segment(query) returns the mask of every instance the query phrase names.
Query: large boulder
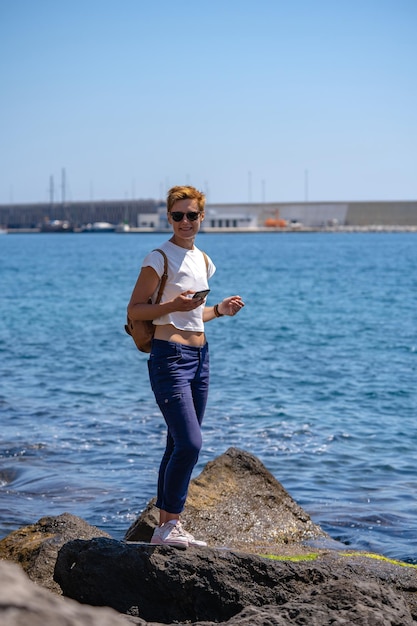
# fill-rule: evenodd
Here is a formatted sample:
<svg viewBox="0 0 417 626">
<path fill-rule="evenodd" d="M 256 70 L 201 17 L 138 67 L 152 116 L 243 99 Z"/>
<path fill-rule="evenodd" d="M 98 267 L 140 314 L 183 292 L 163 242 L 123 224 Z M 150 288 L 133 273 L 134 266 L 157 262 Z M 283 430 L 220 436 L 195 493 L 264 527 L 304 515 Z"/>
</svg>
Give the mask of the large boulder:
<svg viewBox="0 0 417 626">
<path fill-rule="evenodd" d="M 301 542 L 305 540 L 327 536 L 321 528 L 313 523 L 308 514 L 295 502 L 284 488 L 254 455 L 236 448 L 229 448 L 226 452 L 207 464 L 199 476 L 191 481 L 185 509 L 181 517 L 188 530 L 207 541 L 210 546 L 234 548 L 250 551 L 258 551 L 262 545 L 273 551 L 274 547 Z M 154 528 L 157 524 L 159 511 L 155 507 L 154 498 L 125 534 L 125 540 L 149 542 Z"/>
<path fill-rule="evenodd" d="M 189 548 L 185 552 L 164 546 L 152 546 L 148 543 L 159 514 L 152 502 L 127 533 L 128 541 L 116 541 L 100 530 L 69 514 L 43 518 L 32 526 L 22 528 L 0 541 L 0 558 L 17 561 L 35 582 L 44 587 L 91 605 L 112 607 L 125 615 L 124 619 L 142 626 L 185 623 L 211 626 L 216 623 L 238 626 L 352 624 L 363 626 L 408 626 L 417 622 L 417 569 L 362 555 L 351 555 L 330 540 L 253 455 L 233 448 L 207 465 L 199 477 L 193 480 L 183 520 L 190 530 L 209 540 L 209 548 Z M 51 611 L 56 613 L 55 620 L 37 606 L 41 621 L 32 616 L 32 601 L 28 595 L 20 595 L 13 610 L 14 590 L 3 585 L 0 599 L 0 624 L 15 626 L 24 623 L 95 625 L 94 618 L 80 613 L 79 621 L 64 620 L 68 610 L 52 602 Z M 108 624 L 104 612 L 100 626 Z M 3 565 L 0 560 L 0 575 L 3 584 Z M 119 624 L 115 615 L 112 624 Z"/>
<path fill-rule="evenodd" d="M 53 573 L 59 549 L 67 542 L 74 539 L 91 539 L 95 537 L 109 537 L 109 535 L 79 518 L 68 513 L 64 513 L 56 517 L 43 517 L 35 524 L 23 527 L 11 533 L 0 541 L 0 558 L 19 563 L 31 580 L 48 589 L 60 594 L 62 589 L 53 581 Z"/>
<path fill-rule="evenodd" d="M 0 622 L 2 626 L 56 626 L 60 625 L 71 626 L 127 626 L 127 620 L 109 608 L 99 608 L 82 605 L 72 600 L 60 597 L 40 587 L 32 582 L 18 565 L 4 561 L 0 561 Z M 135 622 L 139 624 L 145 624 L 141 621 Z"/>
<path fill-rule="evenodd" d="M 99 538 L 88 541 L 71 541 L 60 550 L 55 570 L 55 579 L 61 586 L 65 595 L 84 603 L 99 606 L 110 606 L 118 611 L 152 623 L 190 623 L 208 626 L 221 623 L 231 626 L 291 625 L 357 624 L 361 626 L 411 626 L 414 622 L 403 592 L 415 589 L 416 576 L 409 578 L 402 589 L 392 587 L 382 578 L 353 560 L 323 556 L 315 560 L 295 562 L 272 559 L 259 556 L 209 548 L 192 548 L 182 551 L 170 547 L 128 543 Z"/>
</svg>

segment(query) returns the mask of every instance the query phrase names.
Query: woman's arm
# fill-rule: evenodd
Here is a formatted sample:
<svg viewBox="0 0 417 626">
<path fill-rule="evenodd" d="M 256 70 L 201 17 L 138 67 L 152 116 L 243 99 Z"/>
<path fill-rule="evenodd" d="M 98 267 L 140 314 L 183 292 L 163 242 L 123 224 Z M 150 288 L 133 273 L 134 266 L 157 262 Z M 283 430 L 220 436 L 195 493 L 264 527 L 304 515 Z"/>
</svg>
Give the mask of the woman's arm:
<svg viewBox="0 0 417 626">
<path fill-rule="evenodd" d="M 243 307 L 244 303 L 242 299 L 238 294 L 234 296 L 230 296 L 221 301 L 220 303 L 214 306 L 208 306 L 204 308 L 203 317 L 203 321 L 206 322 L 213 320 L 217 317 L 221 317 L 225 315 L 229 316 L 233 316 L 237 314 Z"/>
<path fill-rule="evenodd" d="M 147 320 L 154 319 L 164 313 L 159 313 L 161 305 L 157 305 L 149 304 L 149 300 L 158 287 L 160 281 L 158 273 L 150 266 L 142 268 L 135 285 L 127 308 L 127 312 L 130 319 L 135 320 Z"/>
</svg>

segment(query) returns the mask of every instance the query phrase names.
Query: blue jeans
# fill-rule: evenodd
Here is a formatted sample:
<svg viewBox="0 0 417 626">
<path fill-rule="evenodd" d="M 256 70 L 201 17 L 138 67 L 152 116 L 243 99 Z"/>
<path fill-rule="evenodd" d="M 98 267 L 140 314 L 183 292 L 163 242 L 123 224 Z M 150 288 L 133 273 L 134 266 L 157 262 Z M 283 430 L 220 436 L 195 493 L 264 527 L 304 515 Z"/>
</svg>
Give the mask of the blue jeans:
<svg viewBox="0 0 417 626">
<path fill-rule="evenodd" d="M 184 507 L 192 472 L 198 458 L 202 443 L 201 426 L 207 401 L 209 382 L 209 352 L 207 343 L 202 347 L 195 347 L 154 339 L 148 364 L 151 386 L 168 428 L 166 446 L 159 470 L 156 506 L 165 511 L 176 514 L 181 513 Z"/>
</svg>

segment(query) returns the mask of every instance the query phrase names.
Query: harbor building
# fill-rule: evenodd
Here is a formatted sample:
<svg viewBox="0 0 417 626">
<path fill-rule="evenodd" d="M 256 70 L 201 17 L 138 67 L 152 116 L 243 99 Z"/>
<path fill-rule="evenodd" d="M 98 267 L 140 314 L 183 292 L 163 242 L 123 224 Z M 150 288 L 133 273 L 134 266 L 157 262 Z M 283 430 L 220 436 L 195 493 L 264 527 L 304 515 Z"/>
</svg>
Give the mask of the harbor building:
<svg viewBox="0 0 417 626">
<path fill-rule="evenodd" d="M 415 230 L 417 226 L 417 201 L 368 201 L 364 202 L 305 202 L 283 203 L 278 202 L 246 203 L 207 203 L 202 230 L 207 232 L 228 231 L 251 231 L 268 230 L 384 228 L 394 227 Z M 149 200 L 120 200 L 85 202 L 18 204 L 0 204 L 0 226 L 10 232 L 25 230 L 36 232 L 43 230 L 60 230 L 74 231 L 115 230 L 119 232 L 149 232 L 169 230 L 165 201 Z"/>
</svg>

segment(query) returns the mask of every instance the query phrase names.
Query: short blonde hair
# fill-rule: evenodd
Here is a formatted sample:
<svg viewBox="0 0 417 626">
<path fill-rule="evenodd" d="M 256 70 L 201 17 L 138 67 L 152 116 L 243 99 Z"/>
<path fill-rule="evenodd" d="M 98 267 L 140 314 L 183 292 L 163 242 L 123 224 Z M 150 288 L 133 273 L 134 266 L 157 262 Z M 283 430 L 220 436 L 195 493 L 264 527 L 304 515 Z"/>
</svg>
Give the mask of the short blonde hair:
<svg viewBox="0 0 417 626">
<path fill-rule="evenodd" d="M 180 200 L 186 199 L 197 200 L 198 209 L 202 213 L 204 210 L 206 198 L 204 193 L 191 186 L 174 186 L 168 191 L 167 198 L 167 212 L 169 213 L 176 202 Z"/>
</svg>

